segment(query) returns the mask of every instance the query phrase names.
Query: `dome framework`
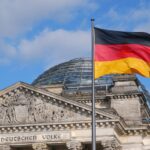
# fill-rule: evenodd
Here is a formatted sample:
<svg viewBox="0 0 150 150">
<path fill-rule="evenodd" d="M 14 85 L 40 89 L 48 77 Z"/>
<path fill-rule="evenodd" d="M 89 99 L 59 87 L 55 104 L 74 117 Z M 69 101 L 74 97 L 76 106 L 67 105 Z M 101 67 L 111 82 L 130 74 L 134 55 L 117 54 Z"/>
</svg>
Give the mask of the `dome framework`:
<svg viewBox="0 0 150 150">
<path fill-rule="evenodd" d="M 46 71 L 33 81 L 32 85 L 37 86 L 59 85 L 63 85 L 65 89 L 72 88 L 77 89 L 81 87 L 91 87 L 92 75 L 92 69 L 91 60 L 89 59 L 78 58 L 80 59 L 75 59 L 62 63 L 51 68 Z M 95 80 L 95 86 L 100 86 L 104 87 L 112 85 L 112 75 L 108 75 Z"/>
</svg>

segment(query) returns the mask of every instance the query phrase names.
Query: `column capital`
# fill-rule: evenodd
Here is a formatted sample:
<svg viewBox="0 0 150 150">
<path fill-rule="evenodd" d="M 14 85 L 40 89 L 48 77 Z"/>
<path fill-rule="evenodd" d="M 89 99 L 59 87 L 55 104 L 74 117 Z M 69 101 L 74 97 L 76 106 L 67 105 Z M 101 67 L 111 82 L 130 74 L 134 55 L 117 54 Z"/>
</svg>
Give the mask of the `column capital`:
<svg viewBox="0 0 150 150">
<path fill-rule="evenodd" d="M 82 144 L 81 142 L 77 141 L 68 141 L 66 144 L 67 148 L 70 150 L 82 150 L 83 149 Z"/>
<path fill-rule="evenodd" d="M 102 145 L 104 150 L 122 150 L 121 146 L 119 144 L 116 140 L 111 140 L 109 141 L 101 141 L 101 145 Z"/>
<path fill-rule="evenodd" d="M 46 143 L 34 143 L 33 145 L 32 143 L 32 148 L 35 150 L 48 150 L 48 147 Z"/>
<path fill-rule="evenodd" d="M 12 148 L 8 145 L 2 145 L 1 147 L 0 145 L 0 150 L 12 150 Z"/>
</svg>

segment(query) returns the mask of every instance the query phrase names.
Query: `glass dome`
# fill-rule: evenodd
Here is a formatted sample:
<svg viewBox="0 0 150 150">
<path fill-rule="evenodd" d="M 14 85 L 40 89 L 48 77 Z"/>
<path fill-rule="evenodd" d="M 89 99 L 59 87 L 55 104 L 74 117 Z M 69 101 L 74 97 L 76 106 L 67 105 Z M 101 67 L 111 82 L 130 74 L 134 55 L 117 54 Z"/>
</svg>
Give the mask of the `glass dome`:
<svg viewBox="0 0 150 150">
<path fill-rule="evenodd" d="M 92 73 L 91 59 L 87 59 L 79 58 L 80 59 L 75 59 L 62 63 L 51 68 L 46 71 L 42 74 L 35 80 L 33 81 L 32 85 L 41 86 L 48 85 L 52 85 L 61 84 L 68 87 L 69 86 L 84 86 L 91 85 Z M 96 80 L 95 83 L 96 85 L 100 85 L 102 86 L 107 84 L 108 85 L 112 84 L 112 81 L 111 76 L 106 76 Z"/>
<path fill-rule="evenodd" d="M 37 86 L 46 86 L 61 85 L 63 88 L 63 93 L 66 94 L 77 94 L 75 93 L 90 94 L 91 92 L 92 73 L 92 66 L 91 61 L 90 59 L 78 58 L 80 59 L 75 59 L 62 63 L 51 68 L 46 71 L 42 74 L 35 80 L 33 81 L 32 85 Z M 113 84 L 112 77 L 112 75 L 108 75 L 110 76 L 105 76 L 95 80 L 95 87 L 96 91 L 104 91 L 106 92 L 110 85 L 111 86 Z"/>
</svg>

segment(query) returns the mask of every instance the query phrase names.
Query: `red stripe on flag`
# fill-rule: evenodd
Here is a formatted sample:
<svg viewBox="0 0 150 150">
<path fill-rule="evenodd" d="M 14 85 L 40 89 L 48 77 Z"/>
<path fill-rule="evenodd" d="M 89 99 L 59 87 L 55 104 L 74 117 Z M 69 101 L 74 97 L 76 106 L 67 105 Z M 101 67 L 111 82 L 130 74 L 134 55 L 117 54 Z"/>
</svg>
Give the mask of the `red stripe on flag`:
<svg viewBox="0 0 150 150">
<path fill-rule="evenodd" d="M 96 44 L 95 47 L 94 60 L 97 61 L 109 61 L 125 58 L 131 57 L 136 58 L 138 58 L 150 63 L 150 47 L 148 46 L 137 44 L 114 44 L 108 45 L 110 44 L 106 45 L 108 44 L 105 45 L 101 44 Z"/>
</svg>

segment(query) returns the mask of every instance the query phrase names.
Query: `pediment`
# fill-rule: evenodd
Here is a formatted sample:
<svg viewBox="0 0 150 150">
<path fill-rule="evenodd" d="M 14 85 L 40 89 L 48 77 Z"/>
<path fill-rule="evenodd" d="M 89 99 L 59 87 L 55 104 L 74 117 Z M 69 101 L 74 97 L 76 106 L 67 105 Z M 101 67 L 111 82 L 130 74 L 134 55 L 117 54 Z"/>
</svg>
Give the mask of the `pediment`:
<svg viewBox="0 0 150 150">
<path fill-rule="evenodd" d="M 83 121 L 87 121 L 91 120 L 91 107 L 85 104 L 82 104 L 63 97 L 57 95 L 48 91 L 35 87 L 25 83 L 19 82 L 12 86 L 8 87 L 8 88 L 1 91 L 0 92 L 0 125 L 7 125 L 12 124 L 10 125 L 24 124 L 47 123 L 72 122 Z M 96 110 L 96 115 L 97 119 L 104 119 L 108 120 L 111 119 L 117 119 L 118 117 L 116 116 L 100 110 Z"/>
</svg>

